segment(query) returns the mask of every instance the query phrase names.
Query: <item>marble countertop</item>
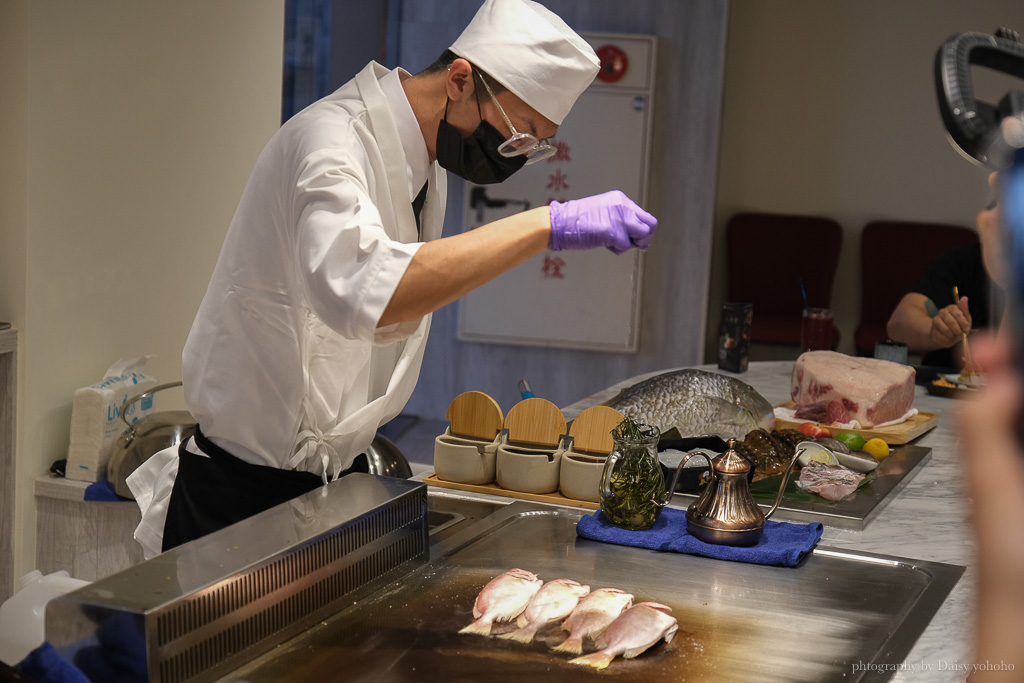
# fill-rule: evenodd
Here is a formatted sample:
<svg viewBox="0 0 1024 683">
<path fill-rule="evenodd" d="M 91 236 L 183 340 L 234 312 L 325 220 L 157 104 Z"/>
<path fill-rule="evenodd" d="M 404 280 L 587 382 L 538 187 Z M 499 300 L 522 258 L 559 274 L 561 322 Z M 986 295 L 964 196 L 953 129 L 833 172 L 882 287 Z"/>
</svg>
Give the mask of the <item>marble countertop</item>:
<svg viewBox="0 0 1024 683">
<path fill-rule="evenodd" d="M 914 407 L 939 415 L 938 425 L 911 443 L 932 449 L 931 459 L 862 531 L 854 531 L 825 526 L 821 545 L 907 558 L 966 566 L 967 570 L 903 662 L 885 662 L 897 669 L 893 681 L 963 681 L 967 676 L 961 668 L 972 663 L 972 649 L 975 573 L 973 568 L 974 548 L 969 520 L 970 505 L 962 475 L 953 417 L 960 401 L 930 395 L 923 386 L 917 386 Z M 788 401 L 792 361 L 751 362 L 749 370 L 741 374 L 720 371 L 713 364 L 699 367 L 738 378 L 753 387 L 775 406 Z M 623 389 L 667 369 L 628 379 L 564 408 L 567 419 L 571 419 L 587 408 L 612 398 Z"/>
</svg>

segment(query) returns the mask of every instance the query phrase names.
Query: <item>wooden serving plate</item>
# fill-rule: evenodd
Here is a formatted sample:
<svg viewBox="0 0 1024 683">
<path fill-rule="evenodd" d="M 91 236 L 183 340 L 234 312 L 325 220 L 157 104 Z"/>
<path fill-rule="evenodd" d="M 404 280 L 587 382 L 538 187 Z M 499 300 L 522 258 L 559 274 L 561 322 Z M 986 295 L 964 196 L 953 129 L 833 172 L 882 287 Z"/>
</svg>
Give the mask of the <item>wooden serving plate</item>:
<svg viewBox="0 0 1024 683">
<path fill-rule="evenodd" d="M 595 510 L 600 508 L 599 503 L 579 500 L 568 498 L 557 492 L 546 494 L 535 494 L 503 489 L 496 484 L 478 485 L 464 484 L 456 482 L 450 482 L 439 478 L 433 472 L 423 477 L 423 482 L 429 485 L 477 493 L 482 493 L 538 502 L 566 505 Z"/>
<path fill-rule="evenodd" d="M 918 437 L 935 427 L 938 423 L 938 414 L 919 411 L 916 415 L 901 423 L 884 427 L 879 427 L 868 429 L 840 429 L 836 431 L 846 431 L 860 434 L 867 440 L 871 438 L 880 438 L 890 445 L 896 445 L 905 444 Z M 817 424 L 812 420 L 797 419 L 792 420 L 776 417 L 775 429 L 779 430 L 791 428 L 795 429 L 804 422 L 810 422 Z M 789 401 L 774 407 L 792 409 L 795 405 L 793 401 Z M 828 425 L 820 425 L 826 428 L 834 429 Z"/>
</svg>

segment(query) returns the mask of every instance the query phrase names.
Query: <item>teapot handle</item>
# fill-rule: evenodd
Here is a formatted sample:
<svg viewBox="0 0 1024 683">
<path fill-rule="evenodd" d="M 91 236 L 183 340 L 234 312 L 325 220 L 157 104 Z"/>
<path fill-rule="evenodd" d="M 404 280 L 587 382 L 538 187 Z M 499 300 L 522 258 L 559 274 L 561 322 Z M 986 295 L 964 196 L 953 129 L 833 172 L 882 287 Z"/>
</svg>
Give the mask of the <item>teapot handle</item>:
<svg viewBox="0 0 1024 683">
<path fill-rule="evenodd" d="M 704 452 L 694 451 L 685 455 L 678 465 L 674 474 L 671 484 L 667 490 L 667 499 L 665 504 L 670 501 L 675 492 L 679 477 L 686 463 L 691 458 L 695 456 L 704 457 L 708 464 L 708 468 L 711 477 L 714 477 L 714 469 L 711 463 L 711 458 Z"/>
<path fill-rule="evenodd" d="M 798 448 L 794 454 L 787 468 L 784 473 L 780 487 L 775 499 L 770 509 L 765 514 L 765 520 L 769 519 L 779 506 L 787 486 L 789 477 L 798 459 L 804 452 L 805 448 Z"/>
</svg>

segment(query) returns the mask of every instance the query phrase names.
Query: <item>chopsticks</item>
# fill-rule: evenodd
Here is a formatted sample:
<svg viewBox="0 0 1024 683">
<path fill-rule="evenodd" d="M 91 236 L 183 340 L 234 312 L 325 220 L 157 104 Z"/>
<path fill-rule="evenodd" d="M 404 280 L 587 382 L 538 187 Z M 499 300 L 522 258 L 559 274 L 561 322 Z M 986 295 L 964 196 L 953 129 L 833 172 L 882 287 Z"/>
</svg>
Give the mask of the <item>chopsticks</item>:
<svg viewBox="0 0 1024 683">
<path fill-rule="evenodd" d="M 971 360 L 969 349 L 967 332 L 962 332 L 963 350 L 963 355 L 964 365 L 960 375 L 961 381 L 968 381 L 971 376 L 975 374 L 973 368 L 973 364 Z M 958 305 L 960 300 L 958 291 L 958 287 L 954 284 L 953 289 L 954 302 Z"/>
</svg>

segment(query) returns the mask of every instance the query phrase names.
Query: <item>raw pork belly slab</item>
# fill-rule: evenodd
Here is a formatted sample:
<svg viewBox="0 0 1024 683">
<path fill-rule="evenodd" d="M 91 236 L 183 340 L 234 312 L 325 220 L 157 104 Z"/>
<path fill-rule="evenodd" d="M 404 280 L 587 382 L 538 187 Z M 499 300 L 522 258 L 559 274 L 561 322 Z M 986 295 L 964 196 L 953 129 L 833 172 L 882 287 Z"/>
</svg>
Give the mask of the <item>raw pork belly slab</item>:
<svg viewBox="0 0 1024 683">
<path fill-rule="evenodd" d="M 853 357 L 832 351 L 812 351 L 801 354 L 795 363 L 791 379 L 791 397 L 795 404 L 795 417 L 827 424 L 846 423 L 857 420 L 864 429 L 899 418 L 911 408 L 915 391 L 915 370 L 907 365 L 870 358 Z"/>
</svg>

